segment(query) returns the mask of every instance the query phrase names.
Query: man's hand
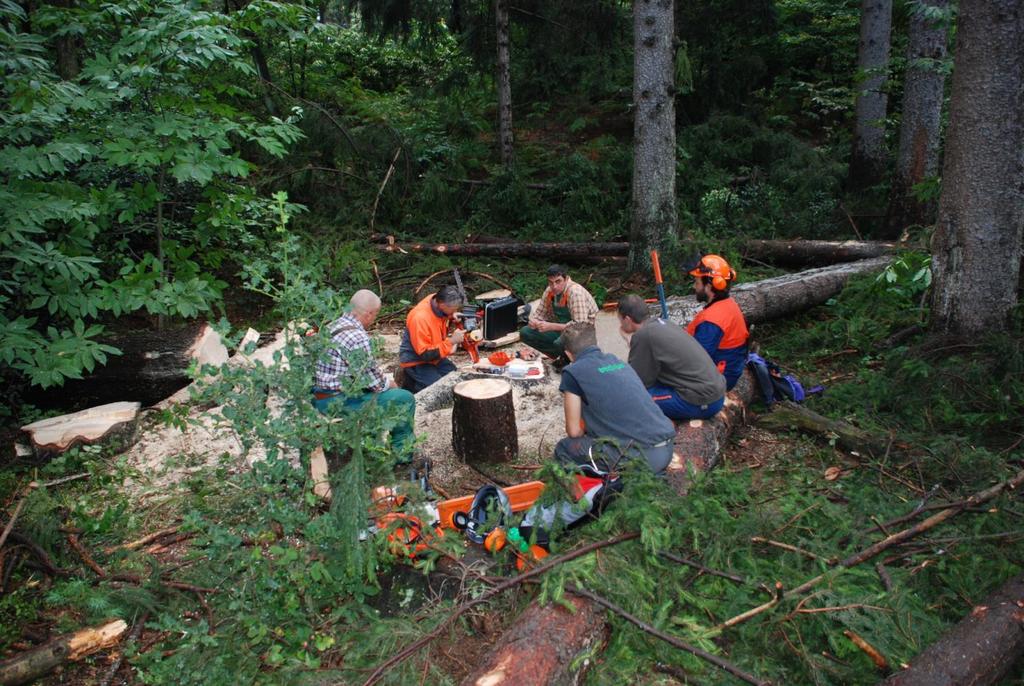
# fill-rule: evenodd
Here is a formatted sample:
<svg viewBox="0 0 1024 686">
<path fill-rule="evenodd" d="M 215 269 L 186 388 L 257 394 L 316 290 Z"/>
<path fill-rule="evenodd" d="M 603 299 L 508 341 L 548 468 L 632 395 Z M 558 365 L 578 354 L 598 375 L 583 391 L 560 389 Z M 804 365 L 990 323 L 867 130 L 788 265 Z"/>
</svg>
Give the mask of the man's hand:
<svg viewBox="0 0 1024 686">
<path fill-rule="evenodd" d="M 538 331 L 544 333 L 548 332 L 552 330 L 552 324 L 549 322 L 541 320 L 533 320 L 530 324 L 531 328 L 533 328 Z"/>
<path fill-rule="evenodd" d="M 461 329 L 456 329 L 450 334 L 449 339 L 453 345 L 458 345 L 462 343 L 465 335 L 465 331 Z"/>
</svg>

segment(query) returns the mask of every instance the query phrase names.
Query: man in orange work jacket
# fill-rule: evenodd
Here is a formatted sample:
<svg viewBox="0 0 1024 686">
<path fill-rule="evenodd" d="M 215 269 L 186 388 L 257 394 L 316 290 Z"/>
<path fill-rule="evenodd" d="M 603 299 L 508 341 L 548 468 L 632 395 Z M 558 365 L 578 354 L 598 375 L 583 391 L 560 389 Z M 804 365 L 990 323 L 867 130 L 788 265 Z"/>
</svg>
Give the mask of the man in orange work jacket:
<svg viewBox="0 0 1024 686">
<path fill-rule="evenodd" d="M 455 366 L 448 358 L 463 340 L 464 333 L 460 328 L 448 333 L 449 323 L 454 321 L 463 304 L 462 296 L 457 288 L 449 285 L 443 287 L 436 293 L 426 297 L 410 310 L 399 348 L 399 361 L 404 373 L 403 388 L 415 393 L 431 385 L 444 376 L 456 370 Z"/>
<path fill-rule="evenodd" d="M 742 374 L 747 361 L 749 331 L 743 315 L 738 305 L 728 294 L 737 274 L 722 257 L 710 253 L 701 258 L 697 266 L 688 273 L 696 278 L 694 287 L 697 300 L 708 303 L 687 326 L 687 332 L 696 339 L 708 353 L 726 379 L 727 390 L 732 389 Z"/>
</svg>

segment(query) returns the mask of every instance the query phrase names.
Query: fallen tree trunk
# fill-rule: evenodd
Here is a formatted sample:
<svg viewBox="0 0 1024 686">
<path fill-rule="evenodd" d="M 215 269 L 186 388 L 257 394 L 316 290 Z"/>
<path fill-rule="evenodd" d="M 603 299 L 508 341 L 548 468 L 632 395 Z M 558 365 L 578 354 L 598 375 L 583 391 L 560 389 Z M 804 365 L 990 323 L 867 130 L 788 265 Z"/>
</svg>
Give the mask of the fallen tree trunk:
<svg viewBox="0 0 1024 686">
<path fill-rule="evenodd" d="M 392 236 L 374 235 L 382 251 L 396 253 L 425 253 L 430 252 L 455 256 L 485 256 L 577 258 L 626 256 L 631 245 L 627 242 L 595 242 L 591 243 L 561 242 L 531 243 L 487 240 L 474 242 L 437 244 L 427 243 L 396 243 Z M 831 265 L 889 255 L 898 250 L 898 243 L 861 241 L 779 240 L 750 239 L 743 244 L 742 253 L 744 257 L 783 266 Z"/>
<path fill-rule="evenodd" d="M 742 249 L 743 256 L 781 266 L 796 266 L 829 265 L 872 258 L 892 254 L 899 248 L 899 244 L 888 242 L 862 241 L 786 240 L 766 240 L 750 239 L 743 244 Z"/>
<path fill-rule="evenodd" d="M 568 681 L 572 667 L 571 661 L 548 661 L 539 666 L 535 660 L 523 657 L 515 639 L 520 636 L 530 636 L 530 655 L 545 655 L 559 653 L 576 656 L 585 648 L 583 634 L 531 633 L 535 626 L 557 625 L 557 614 L 564 611 L 553 605 L 541 606 L 533 603 L 514 623 L 484 658 L 473 678 L 482 680 L 464 680 L 463 686 L 474 684 L 560 683 Z M 734 389 L 728 393 L 725 407 L 714 417 L 708 420 L 695 420 L 678 423 L 673 458 L 666 470 L 666 477 L 673 490 L 682 495 L 688 490 L 691 469 L 702 471 L 712 468 L 718 464 L 720 450 L 737 425 L 743 421 L 747 404 L 753 400 L 756 387 L 750 372 L 746 370 Z M 590 599 L 574 597 L 572 603 L 590 616 L 601 616 L 597 603 Z M 484 681 L 483 677 L 498 678 L 493 681 Z M 603 626 L 603 618 L 596 623 Z"/>
<path fill-rule="evenodd" d="M 97 627 L 86 628 L 57 638 L 37 648 L 26 651 L 0 664 L 0 686 L 11 686 L 28 683 L 67 661 L 77 661 L 95 652 L 115 646 L 127 630 L 127 624 L 122 620 L 115 620 Z"/>
<path fill-rule="evenodd" d="M 762 426 L 774 430 L 796 429 L 820 436 L 835 437 L 839 446 L 847 451 L 870 456 L 881 457 L 889 447 L 889 441 L 881 437 L 862 430 L 847 422 L 831 419 L 802 406 L 787 401 L 778 405 L 771 413 L 760 416 L 757 421 Z"/>
<path fill-rule="evenodd" d="M 987 597 L 951 630 L 917 656 L 907 669 L 886 679 L 878 686 L 983 686 L 998 683 L 1024 653 L 1024 573 L 1013 578 Z"/>
<path fill-rule="evenodd" d="M 709 420 L 690 420 L 677 423 L 673 457 L 666 471 L 666 477 L 673 490 L 683 496 L 688 490 L 690 470 L 707 471 L 718 465 L 721 448 L 727 441 L 735 427 L 745 421 L 746 407 L 755 399 L 756 383 L 748 369 L 743 374 L 735 387 L 727 394 L 725 407 Z"/>
<path fill-rule="evenodd" d="M 600 606 L 596 603 L 576 595 L 566 594 L 565 598 L 575 609 L 571 613 L 565 607 L 530 605 L 515 621 L 514 625 L 499 638 L 500 650 L 493 653 L 470 675 L 461 682 L 462 686 L 542 686 L 552 683 L 552 675 L 568 673 L 579 656 L 604 643 L 606 636 L 606 627 Z M 585 660 L 576 674 L 578 678 L 589 665 L 590 660 Z"/>
<path fill-rule="evenodd" d="M 731 293 L 743 312 L 748 324 L 754 324 L 790 315 L 823 303 L 840 292 L 851 277 L 881 271 L 892 259 L 888 257 L 878 257 L 850 263 L 812 269 L 792 274 L 749 283 L 741 283 L 732 288 Z M 682 325 L 688 324 L 704 305 L 693 296 L 669 298 L 668 302 L 669 320 Z M 652 314 L 660 313 L 660 309 L 655 305 L 651 310 Z"/>
<path fill-rule="evenodd" d="M 392 253 L 432 253 L 456 256 L 540 257 L 581 259 L 605 256 L 622 256 L 628 253 L 629 243 L 613 242 L 577 243 L 571 242 L 528 243 L 453 243 L 443 244 L 413 243 L 407 244 L 387 243 L 378 246 L 382 251 Z"/>
<path fill-rule="evenodd" d="M 102 341 L 120 350 L 122 354 L 109 356 L 105 363 L 83 379 L 68 380 L 59 390 L 34 390 L 29 392 L 26 400 L 45 408 L 68 407 L 67 398 L 82 402 L 77 407 L 127 400 L 140 402 L 144 406 L 149 406 L 165 398 L 190 383 L 188 370 L 194 360 L 201 364 L 220 365 L 228 359 L 228 352 L 219 336 L 208 324 L 200 323 L 174 329 L 133 331 L 122 333 Z"/>
</svg>

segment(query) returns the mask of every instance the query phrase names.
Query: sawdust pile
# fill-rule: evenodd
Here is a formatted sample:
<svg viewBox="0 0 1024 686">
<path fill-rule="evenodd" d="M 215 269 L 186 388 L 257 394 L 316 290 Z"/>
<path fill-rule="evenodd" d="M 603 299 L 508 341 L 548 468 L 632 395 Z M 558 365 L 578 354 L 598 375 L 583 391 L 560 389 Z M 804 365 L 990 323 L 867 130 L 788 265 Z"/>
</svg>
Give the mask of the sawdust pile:
<svg viewBox="0 0 1024 686">
<path fill-rule="evenodd" d="M 557 374 L 551 374 L 549 368 L 549 373 L 538 381 L 512 381 L 519 446 L 519 463 L 537 464 L 550 458 L 556 442 L 565 436 L 561 394 L 558 390 L 560 378 Z M 452 410 L 450 406 L 432 410 L 424 408 L 417 397 L 416 434 L 423 439 L 423 450 L 434 462 L 435 478 L 441 483 L 458 483 L 466 469 L 454 456 L 452 448 Z M 449 386 L 462 379 L 461 374 L 458 379 L 445 380 Z"/>
</svg>

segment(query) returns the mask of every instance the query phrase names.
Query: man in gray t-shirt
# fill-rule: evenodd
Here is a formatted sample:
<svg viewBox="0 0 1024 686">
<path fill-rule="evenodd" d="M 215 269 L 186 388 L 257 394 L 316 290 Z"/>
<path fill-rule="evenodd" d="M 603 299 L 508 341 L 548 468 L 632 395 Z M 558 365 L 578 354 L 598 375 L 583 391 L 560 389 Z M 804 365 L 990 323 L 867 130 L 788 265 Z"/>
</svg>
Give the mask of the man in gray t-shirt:
<svg viewBox="0 0 1024 686">
<path fill-rule="evenodd" d="M 572 362 L 563 369 L 560 389 L 563 394 L 565 425 L 568 436 L 556 445 L 555 454 L 557 459 L 570 464 L 590 461 L 590 457 L 607 459 L 609 466 L 623 458 L 644 457 L 654 473 L 661 473 L 671 460 L 675 427 L 657 408 L 632 368 L 614 355 L 602 352 L 597 345 L 594 327 L 588 324 L 573 324 L 563 337 L 567 354 Z"/>
<path fill-rule="evenodd" d="M 630 337 L 629 364 L 636 372 L 654 401 L 666 416 L 672 419 L 704 419 L 712 417 L 723 407 L 726 390 L 726 381 L 706 351 L 693 337 L 680 327 L 656 318 L 650 318 L 647 304 L 637 295 L 628 295 L 618 302 L 618 312 L 621 333 Z"/>
</svg>

